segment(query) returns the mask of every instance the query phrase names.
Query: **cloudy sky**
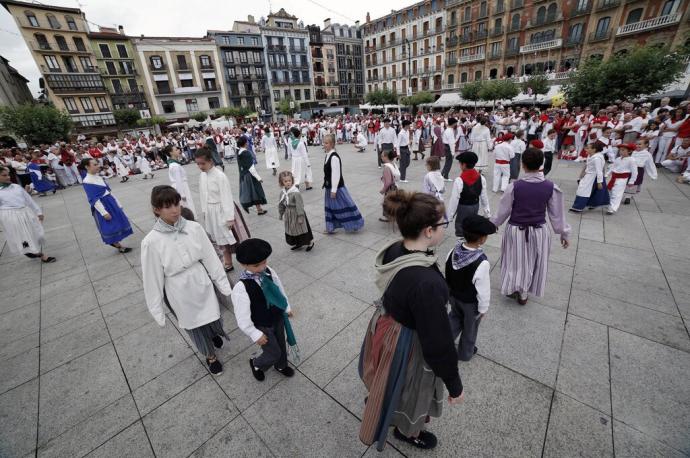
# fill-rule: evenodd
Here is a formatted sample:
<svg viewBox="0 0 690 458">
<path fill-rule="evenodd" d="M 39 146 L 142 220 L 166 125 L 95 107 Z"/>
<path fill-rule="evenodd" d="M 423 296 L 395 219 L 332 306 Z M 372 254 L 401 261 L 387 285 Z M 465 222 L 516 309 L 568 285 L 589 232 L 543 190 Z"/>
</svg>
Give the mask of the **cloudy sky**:
<svg viewBox="0 0 690 458">
<path fill-rule="evenodd" d="M 334 2 L 330 0 L 229 0 L 206 0 L 202 2 L 193 2 L 185 0 L 44 0 L 40 3 L 71 7 L 81 7 L 93 30 L 97 29 L 96 25 L 113 26 L 122 25 L 128 35 L 171 36 L 204 36 L 208 29 L 230 29 L 234 20 L 246 20 L 247 15 L 254 15 L 256 19 L 267 15 L 270 9 L 276 11 L 282 7 L 290 13 L 299 17 L 307 24 L 323 24 L 323 20 L 330 17 L 333 22 L 353 24 L 356 19 L 364 22 L 367 11 L 375 18 L 383 15 L 395 8 L 400 8 L 401 1 L 381 0 L 374 2 L 363 0 L 349 0 L 345 2 Z M 35 97 L 38 92 L 38 80 L 40 74 L 24 42 L 12 17 L 4 8 L 0 8 L 0 55 L 9 60 L 11 65 L 30 81 L 29 86 Z"/>
</svg>

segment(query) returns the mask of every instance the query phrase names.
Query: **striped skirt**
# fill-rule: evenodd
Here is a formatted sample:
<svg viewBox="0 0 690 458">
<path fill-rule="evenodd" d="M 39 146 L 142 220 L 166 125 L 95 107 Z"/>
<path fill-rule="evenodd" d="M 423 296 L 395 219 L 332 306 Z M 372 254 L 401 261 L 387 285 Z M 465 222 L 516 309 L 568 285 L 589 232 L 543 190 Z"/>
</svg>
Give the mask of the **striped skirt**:
<svg viewBox="0 0 690 458">
<path fill-rule="evenodd" d="M 335 229 L 343 227 L 347 232 L 356 231 L 362 228 L 364 224 L 364 220 L 346 187 L 338 187 L 335 199 L 330 197 L 330 189 L 324 189 L 325 214 L 326 226 L 327 231 L 332 233 Z"/>
<path fill-rule="evenodd" d="M 523 228 L 512 224 L 508 224 L 503 235 L 501 247 L 501 293 L 507 295 L 518 291 L 524 295 L 528 293 L 539 297 L 543 296 L 547 277 L 548 261 L 551 245 L 551 236 L 549 228 L 546 224 L 539 227 L 528 226 Z"/>
<path fill-rule="evenodd" d="M 216 354 L 215 353 L 215 348 L 213 344 L 212 339 L 217 336 L 224 337 L 227 341 L 229 339 L 223 328 L 222 317 L 217 320 L 193 329 L 185 330 L 201 355 L 202 353 L 207 359 Z"/>
</svg>

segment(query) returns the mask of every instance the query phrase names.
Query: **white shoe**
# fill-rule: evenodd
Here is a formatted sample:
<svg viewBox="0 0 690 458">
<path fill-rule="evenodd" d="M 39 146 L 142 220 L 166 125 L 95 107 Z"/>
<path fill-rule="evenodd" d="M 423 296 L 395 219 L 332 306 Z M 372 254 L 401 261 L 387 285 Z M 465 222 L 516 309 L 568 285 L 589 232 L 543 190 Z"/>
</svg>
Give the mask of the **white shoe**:
<svg viewBox="0 0 690 458">
<path fill-rule="evenodd" d="M 406 180 L 400 180 L 401 183 L 407 183 L 410 181 Z"/>
<path fill-rule="evenodd" d="M 453 180 L 449 178 L 444 179 L 445 182 L 452 182 Z"/>
</svg>

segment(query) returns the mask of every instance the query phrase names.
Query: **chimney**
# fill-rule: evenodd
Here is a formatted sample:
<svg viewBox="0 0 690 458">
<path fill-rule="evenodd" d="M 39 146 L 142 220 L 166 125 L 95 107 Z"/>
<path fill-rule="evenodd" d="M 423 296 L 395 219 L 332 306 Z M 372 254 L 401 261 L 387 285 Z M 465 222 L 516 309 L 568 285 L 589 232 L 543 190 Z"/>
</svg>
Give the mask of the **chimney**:
<svg viewBox="0 0 690 458">
<path fill-rule="evenodd" d="M 125 35 L 124 29 L 122 25 L 118 25 L 118 33 L 121 35 Z"/>
<path fill-rule="evenodd" d="M 358 20 L 356 21 L 355 22 L 355 26 L 358 30 L 360 26 L 360 21 Z"/>
<path fill-rule="evenodd" d="M 366 23 L 369 23 L 371 19 L 370 18 L 370 14 L 371 13 L 367 12 L 366 17 Z"/>
<path fill-rule="evenodd" d="M 248 15 L 248 22 L 253 24 L 254 22 L 255 24 L 255 20 L 253 15 Z"/>
<path fill-rule="evenodd" d="M 326 18 L 324 21 L 324 29 L 325 29 L 329 28 L 331 24 L 331 20 L 330 18 Z"/>
</svg>

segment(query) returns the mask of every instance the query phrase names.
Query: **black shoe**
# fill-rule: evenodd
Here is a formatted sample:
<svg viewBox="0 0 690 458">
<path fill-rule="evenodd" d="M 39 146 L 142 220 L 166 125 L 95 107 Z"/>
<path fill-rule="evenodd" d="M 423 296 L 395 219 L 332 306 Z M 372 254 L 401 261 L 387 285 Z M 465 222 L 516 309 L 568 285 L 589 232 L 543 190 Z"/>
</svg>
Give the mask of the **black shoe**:
<svg viewBox="0 0 690 458">
<path fill-rule="evenodd" d="M 294 245 L 296 246 L 291 247 L 292 252 L 293 251 L 297 250 L 303 246 L 301 245 Z"/>
<path fill-rule="evenodd" d="M 295 371 L 291 367 L 287 366 L 285 368 L 281 369 L 276 368 L 276 370 L 282 374 L 287 377 L 291 377 L 294 375 Z"/>
<path fill-rule="evenodd" d="M 626 197 L 623 203 L 625 205 L 629 205 L 631 203 L 631 199 L 628 197 Z"/>
<path fill-rule="evenodd" d="M 123 253 L 128 253 L 132 251 L 132 248 L 128 247 L 122 247 L 118 248 L 118 250 L 119 252 L 125 254 Z"/>
<path fill-rule="evenodd" d="M 217 359 L 212 362 L 210 362 L 207 360 L 209 372 L 214 375 L 219 375 L 223 373 L 223 368 L 221 363 Z"/>
<path fill-rule="evenodd" d="M 44 263 L 52 263 L 56 261 L 56 258 L 54 257 L 50 257 L 50 256 L 45 259 L 40 260 Z"/>
<path fill-rule="evenodd" d="M 223 339 L 219 336 L 214 336 L 212 339 L 213 345 L 217 348 L 222 348 L 223 344 Z"/>
<path fill-rule="evenodd" d="M 431 449 L 435 448 L 437 444 L 437 440 L 436 436 L 428 431 L 424 430 L 420 431 L 419 435 L 415 438 L 411 438 L 404 435 L 396 428 L 394 430 L 394 435 L 397 439 L 410 444 L 417 448 L 424 449 Z"/>
<path fill-rule="evenodd" d="M 249 361 L 251 370 L 253 375 L 255 379 L 259 381 L 263 381 L 265 380 L 265 376 L 264 371 L 260 369 L 255 367 L 253 358 L 252 357 Z"/>
<path fill-rule="evenodd" d="M 311 251 L 314 247 L 314 243 L 312 240 L 312 242 L 306 249 L 307 252 Z"/>
</svg>

